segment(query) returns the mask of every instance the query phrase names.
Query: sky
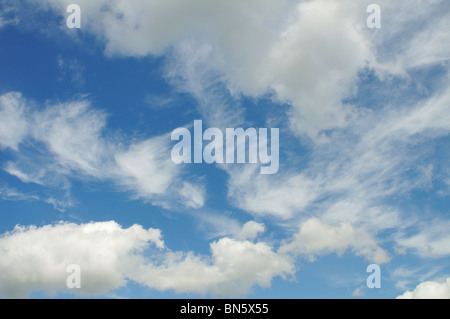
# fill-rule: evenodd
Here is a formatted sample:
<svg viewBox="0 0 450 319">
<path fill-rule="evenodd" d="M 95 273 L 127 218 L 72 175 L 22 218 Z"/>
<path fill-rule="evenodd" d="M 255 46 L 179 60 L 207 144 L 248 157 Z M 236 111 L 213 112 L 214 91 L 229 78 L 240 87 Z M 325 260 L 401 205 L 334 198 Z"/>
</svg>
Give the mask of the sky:
<svg viewBox="0 0 450 319">
<path fill-rule="evenodd" d="M 363 0 L 248 0 L 244 1 L 182 0 L 0 0 L 0 298 L 267 298 L 272 299 L 335 298 L 450 298 L 450 3 L 446 0 L 367 1 Z M 184 127 L 194 136 L 194 121 L 202 120 L 203 129 L 255 128 L 279 129 L 279 142 L 268 148 L 279 151 L 279 168 L 275 174 L 261 174 L 262 163 L 175 163 L 172 158 L 173 132 Z M 378 264 L 380 288 L 368 287 L 368 265 Z M 80 28 L 69 28 L 72 11 L 66 12 L 71 3 L 80 7 Z M 79 266 L 80 287 L 69 287 L 70 265 Z M 373 12 L 366 10 L 370 4 L 378 4 L 380 27 L 369 27 Z"/>
</svg>

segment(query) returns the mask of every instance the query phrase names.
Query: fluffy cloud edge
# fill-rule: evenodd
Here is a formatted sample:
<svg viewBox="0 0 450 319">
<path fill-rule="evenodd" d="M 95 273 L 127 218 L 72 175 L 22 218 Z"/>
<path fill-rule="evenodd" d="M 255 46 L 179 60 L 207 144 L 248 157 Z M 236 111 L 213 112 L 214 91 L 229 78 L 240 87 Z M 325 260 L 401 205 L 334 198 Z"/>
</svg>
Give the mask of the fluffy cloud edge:
<svg viewBox="0 0 450 319">
<path fill-rule="evenodd" d="M 377 242 L 369 232 L 362 228 L 356 228 L 348 222 L 344 222 L 337 224 L 326 223 L 317 218 L 311 218 L 301 224 L 298 231 L 290 241 L 283 243 L 279 250 L 280 253 L 289 253 L 295 255 L 306 255 L 311 261 L 315 261 L 315 256 L 324 254 L 335 253 L 341 255 L 350 248 L 356 255 L 363 256 L 370 261 L 380 264 L 387 263 L 390 259 L 388 253 L 377 244 Z"/>
<path fill-rule="evenodd" d="M 450 299 L 450 278 L 447 278 L 445 282 L 441 282 L 429 281 L 418 284 L 415 289 L 411 291 L 407 291 L 401 295 L 396 298 L 399 299 Z"/>
<path fill-rule="evenodd" d="M 273 278 L 279 276 L 284 277 L 294 274 L 294 267 L 290 257 L 276 253 L 266 242 L 253 242 L 225 237 L 210 243 L 211 255 L 199 255 L 192 252 L 174 252 L 165 247 L 161 231 L 153 228 L 145 229 L 138 224 L 125 228 L 113 221 L 79 224 L 63 222 L 39 227 L 33 226 L 16 226 L 14 230 L 1 235 L 0 240 L 0 251 L 2 255 L 0 262 L 0 295 L 9 298 L 25 298 L 33 291 L 41 291 L 51 295 L 63 292 L 84 295 L 102 295 L 126 285 L 130 280 L 160 291 L 172 290 L 178 293 L 189 293 L 228 296 L 245 295 L 251 292 L 253 286 L 269 287 Z M 69 275 L 66 271 L 66 267 L 73 264 L 78 265 L 81 271 L 81 289 L 67 289 L 66 280 Z"/>
</svg>

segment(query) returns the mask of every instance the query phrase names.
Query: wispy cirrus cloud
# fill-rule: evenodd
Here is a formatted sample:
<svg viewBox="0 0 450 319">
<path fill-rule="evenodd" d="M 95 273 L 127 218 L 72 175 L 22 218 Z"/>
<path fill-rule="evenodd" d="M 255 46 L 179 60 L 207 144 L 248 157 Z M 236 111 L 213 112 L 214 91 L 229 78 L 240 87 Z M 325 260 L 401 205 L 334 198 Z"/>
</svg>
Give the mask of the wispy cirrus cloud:
<svg viewBox="0 0 450 319">
<path fill-rule="evenodd" d="M 25 194 L 18 191 L 12 188 L 8 187 L 3 187 L 1 188 L 0 189 L 0 198 L 3 200 L 14 200 L 12 201 L 21 200 L 30 201 L 39 200 L 39 196 L 32 194 Z"/>
<path fill-rule="evenodd" d="M 4 131 L 0 136 L 1 145 L 16 152 L 17 158 L 4 164 L 4 171 L 16 177 L 25 183 L 33 183 L 46 187 L 62 187 L 69 191 L 70 179 L 75 178 L 113 181 L 120 189 L 133 192 L 137 197 L 166 207 L 170 203 L 169 198 L 180 206 L 198 208 L 204 205 L 204 193 L 201 186 L 195 183 L 179 183 L 181 168 L 171 161 L 168 136 L 155 137 L 123 147 L 123 141 L 108 138 L 105 132 L 107 117 L 105 112 L 92 108 L 87 99 L 49 106 L 41 110 L 34 110 L 28 106 L 34 103 L 26 99 L 19 93 L 8 93 L 0 96 L 0 113 L 5 125 L 1 127 Z M 27 152 L 19 152 L 19 148 L 27 148 Z M 60 200 L 53 198 L 53 202 Z"/>
<path fill-rule="evenodd" d="M 80 63 L 77 58 L 68 58 L 61 56 L 63 55 L 58 55 L 57 60 L 58 68 L 60 72 L 60 76 L 58 80 L 62 82 L 66 80 L 76 85 L 82 86 L 85 82 L 85 74 L 84 76 L 85 69 Z"/>
</svg>

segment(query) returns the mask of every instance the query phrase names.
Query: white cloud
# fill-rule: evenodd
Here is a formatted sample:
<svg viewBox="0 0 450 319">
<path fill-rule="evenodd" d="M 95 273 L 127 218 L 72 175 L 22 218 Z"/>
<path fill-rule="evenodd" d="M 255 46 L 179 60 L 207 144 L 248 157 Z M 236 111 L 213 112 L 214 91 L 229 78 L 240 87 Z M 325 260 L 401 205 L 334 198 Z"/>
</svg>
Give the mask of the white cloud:
<svg viewBox="0 0 450 319">
<path fill-rule="evenodd" d="M 396 281 L 396 287 L 402 290 L 407 290 L 413 283 L 429 281 L 429 279 L 437 276 L 442 270 L 442 266 L 428 266 L 414 267 L 404 265 L 396 268 L 392 271 L 390 271 L 390 278 Z"/>
<path fill-rule="evenodd" d="M 258 237 L 258 236 L 266 231 L 266 228 L 264 224 L 255 222 L 256 221 L 249 221 L 243 225 L 242 229 L 237 236 L 239 238 L 243 239 L 252 240 Z"/>
<path fill-rule="evenodd" d="M 0 29 L 5 26 L 9 24 L 18 24 L 19 20 L 17 17 L 14 17 L 14 5 L 5 1 L 1 3 L 0 4 Z"/>
<path fill-rule="evenodd" d="M 204 207 L 203 209 L 194 211 L 192 215 L 196 220 L 196 225 L 198 229 L 206 233 L 208 239 L 215 239 L 224 237 L 228 237 L 244 241 L 246 240 L 253 241 L 261 237 L 266 232 L 266 226 L 262 223 L 254 221 L 249 221 L 242 224 L 237 218 L 239 215 L 231 212 L 215 211 Z"/>
<path fill-rule="evenodd" d="M 188 207 L 194 208 L 194 209 L 203 207 L 205 202 L 205 190 L 203 187 L 186 182 L 183 182 L 183 186 L 180 190 L 180 194 L 182 198 L 185 202 L 185 206 Z"/>
<path fill-rule="evenodd" d="M 254 285 L 269 287 L 273 277 L 291 275 L 294 269 L 289 257 L 275 253 L 270 246 L 263 242 L 254 243 L 227 238 L 223 238 L 211 244 L 211 256 L 197 255 L 191 252 L 173 252 L 166 250 L 159 229 L 145 229 L 138 224 L 125 229 L 113 221 L 77 225 L 69 223 L 62 223 L 38 227 L 16 227 L 13 232 L 4 234 L 0 239 L 0 249 L 2 256 L 0 263 L 0 294 L 5 297 L 24 297 L 36 289 L 50 294 L 66 289 L 66 267 L 71 264 L 78 264 L 81 269 L 81 289 L 70 292 L 82 294 L 102 294 L 122 286 L 130 279 L 158 290 L 173 290 L 179 293 L 190 293 L 232 296 L 248 293 Z M 152 244 L 160 250 L 151 250 Z"/>
<path fill-rule="evenodd" d="M 105 40 L 105 53 L 128 56 L 161 55 L 169 52 L 167 75 L 182 91 L 189 92 L 197 99 L 200 111 L 205 120 L 219 127 L 232 123 L 231 127 L 244 123 L 244 113 L 235 98 L 241 93 L 255 97 L 274 92 L 274 101 L 291 103 L 291 128 L 297 133 L 306 134 L 318 141 L 330 141 L 325 147 L 316 149 L 305 172 L 289 172 L 269 181 L 260 176 L 255 188 L 231 176 L 229 194 L 238 207 L 256 214 L 290 218 L 318 204 L 324 194 L 342 194 L 343 199 L 327 204 L 335 210 L 328 213 L 337 215 L 336 208 L 340 205 L 349 205 L 356 211 L 374 211 L 373 203 L 386 196 L 414 188 L 418 181 L 404 180 L 404 161 L 414 166 L 414 159 L 407 153 L 398 154 L 398 141 L 406 142 L 417 133 L 428 135 L 438 130 L 440 136 L 448 122 L 447 116 L 448 94 L 435 95 L 412 111 L 408 104 L 373 112 L 343 104 L 342 99 L 355 95 L 360 71 L 368 66 L 386 76 L 386 69 L 404 76 L 407 68 L 439 63 L 446 59 L 447 45 L 437 46 L 438 41 L 446 31 L 446 1 L 414 1 L 414 5 L 381 1 L 383 25 L 381 30 L 369 30 L 365 24 L 367 16 L 366 8 L 370 1 L 344 1 L 322 0 L 297 2 L 281 1 L 211 3 L 204 0 L 197 0 L 187 5 L 181 1 L 135 1 L 131 3 L 120 0 L 110 1 L 81 1 L 85 28 Z M 60 12 L 70 2 L 49 0 L 38 4 L 52 6 Z M 433 23 L 424 25 L 422 29 L 414 26 L 415 21 L 428 21 L 437 12 L 443 12 Z M 334 131 L 325 138 L 323 131 L 350 126 L 348 132 Z M 429 47 L 438 54 L 419 53 L 415 58 L 407 56 Z M 401 71 L 391 69 L 398 61 Z M 386 47 L 393 48 L 389 53 L 382 51 Z M 422 61 L 425 56 L 431 61 Z M 335 159 L 329 156 L 336 152 Z"/>
<path fill-rule="evenodd" d="M 316 200 L 319 197 L 321 190 L 318 182 L 312 180 L 303 174 L 295 174 L 289 175 L 281 173 L 273 177 L 261 176 L 254 166 L 249 168 L 226 169 L 230 175 L 230 179 L 228 184 L 229 190 L 228 194 L 236 206 L 255 215 L 273 215 L 279 218 L 287 219 L 291 218 L 297 213 L 301 212 Z"/>
<path fill-rule="evenodd" d="M 135 188 L 139 196 L 144 197 L 155 194 L 159 195 L 164 194 L 171 183 L 177 174 L 178 168 L 170 159 L 168 145 L 169 136 L 163 136 L 161 137 L 153 138 L 137 144 L 132 145 L 126 152 L 115 154 L 115 160 L 120 170 L 124 175 L 124 179 L 125 184 Z"/>
<path fill-rule="evenodd" d="M 18 146 L 24 137 L 29 133 L 27 124 L 25 106 L 20 93 L 8 93 L 0 96 L 0 148 L 11 148 L 18 151 Z"/>
<path fill-rule="evenodd" d="M 447 41 L 442 41 L 446 36 L 449 25 L 449 3 L 444 0 L 414 0 L 406 2 L 395 2 L 383 0 L 378 2 L 382 9 L 382 29 L 373 35 L 373 41 L 375 42 L 379 60 L 392 66 L 396 64 L 399 66 L 398 73 L 404 73 L 413 68 L 421 68 L 439 64 L 446 61 L 450 58 L 450 46 Z"/>
<path fill-rule="evenodd" d="M 16 177 L 25 183 L 35 183 L 44 187 L 53 187 L 66 189 L 65 199 L 51 198 L 47 200 L 61 209 L 72 204 L 69 194 L 70 184 L 67 178 L 91 179 L 112 181 L 121 188 L 132 192 L 136 197 L 165 207 L 175 200 L 183 207 L 198 208 L 204 206 L 205 196 L 202 185 L 181 181 L 180 175 L 183 169 L 172 162 L 169 149 L 170 137 L 163 135 L 132 143 L 126 142 L 124 138 L 110 138 L 106 125 L 106 114 L 102 111 L 94 109 L 87 99 L 47 106 L 41 110 L 32 108 L 33 102 L 26 99 L 19 93 L 8 93 L 0 96 L 0 121 L 4 122 L 0 128 L 0 146 L 8 147 L 17 152 L 17 158 L 3 165 L 4 171 Z M 27 152 L 19 152 L 19 145 L 27 147 Z M 30 145 L 39 145 L 39 147 L 30 147 Z"/>
<path fill-rule="evenodd" d="M 223 79 L 220 75 L 220 72 L 215 70 L 215 65 L 220 62 L 216 61 L 218 58 L 212 44 L 191 40 L 187 40 L 180 43 L 173 51 L 166 65 L 166 78 L 180 91 L 191 95 L 196 99 L 197 105 L 197 109 L 201 115 L 206 124 L 222 129 L 229 127 L 239 127 L 243 125 L 245 121 L 242 107 L 238 101 L 234 100 L 224 88 Z"/>
<path fill-rule="evenodd" d="M 402 65 L 392 73 L 405 75 L 406 69 L 449 61 L 450 46 L 444 41 L 448 27 L 448 2 L 440 0 L 433 1 L 415 0 L 413 4 L 381 1 L 383 28 L 377 31 L 368 29 L 366 24 L 368 0 L 355 2 L 351 0 L 279 1 L 229 1 L 225 3 L 197 0 L 186 3 L 180 0 L 142 0 L 130 2 L 123 0 L 108 1 L 104 0 L 93 1 L 81 0 L 77 3 L 83 8 L 83 27 L 105 41 L 105 53 L 112 55 L 131 56 L 162 55 L 174 48 L 172 73 L 191 83 L 183 87 L 201 100 L 204 95 L 196 84 L 203 77 L 203 83 L 220 84 L 227 87 L 234 97 L 241 93 L 256 97 L 272 92 L 277 101 L 291 103 L 291 127 L 295 133 L 308 135 L 317 141 L 327 141 L 324 131 L 347 126 L 357 111 L 350 105 L 343 104 L 342 100 L 355 94 L 360 71 L 367 67 L 375 68 L 381 75 L 397 64 Z M 42 1 L 28 0 L 44 8 L 52 8 L 61 14 L 70 2 L 50 0 Z M 225 113 L 219 107 L 204 113 L 213 118 Z M 215 104 L 202 101 L 199 108 Z"/>
<path fill-rule="evenodd" d="M 101 176 L 108 171 L 108 161 L 111 150 L 108 150 L 107 142 L 102 137 L 102 132 L 106 123 L 106 115 L 102 112 L 93 109 L 88 101 L 84 100 L 74 102 L 63 103 L 49 107 L 42 112 L 36 112 L 30 124 L 34 126 L 32 133 L 33 137 L 38 141 L 45 143 L 51 153 L 55 155 L 59 164 L 66 169 L 72 169 L 94 177 Z"/>
<path fill-rule="evenodd" d="M 396 298 L 399 299 L 450 299 L 450 278 L 446 278 L 448 279 L 443 283 L 435 282 L 430 281 L 419 284 L 413 291 L 408 291 L 401 295 Z"/>
<path fill-rule="evenodd" d="M 255 243 L 227 238 L 223 238 L 211 244 L 211 258 L 206 258 L 202 256 L 197 256 L 191 253 L 185 254 L 176 253 L 167 255 L 163 265 L 155 267 L 142 266 L 142 270 L 134 279 L 156 289 L 163 290 L 172 289 L 179 293 L 185 293 L 192 292 L 204 295 L 208 293 L 215 295 L 232 296 L 247 294 L 254 285 L 258 285 L 262 287 L 269 287 L 273 277 L 292 274 L 294 270 L 290 260 L 287 256 L 274 253 L 269 245 L 261 242 Z"/>
<path fill-rule="evenodd" d="M 162 135 L 131 145 L 127 151 L 117 151 L 114 156 L 117 167 L 113 172 L 116 182 L 123 188 L 134 192 L 137 198 L 168 208 L 173 208 L 180 205 L 185 208 L 199 209 L 204 206 L 206 196 L 204 187 L 199 183 L 190 182 L 182 180 L 182 167 L 174 163 L 171 158 L 169 144 L 170 140 L 170 136 L 166 135 Z"/>
<path fill-rule="evenodd" d="M 449 131 L 449 96 L 448 83 L 443 82 L 433 94 L 412 106 L 407 98 L 396 105 L 387 105 L 380 110 L 362 109 L 355 114 L 346 131 L 336 131 L 328 137 L 329 143 L 312 148 L 312 157 L 305 157 L 304 170 L 286 168 L 275 176 L 267 177 L 256 174 L 253 168 L 237 169 L 225 169 L 230 175 L 229 196 L 236 206 L 257 216 L 273 216 L 284 219 L 306 216 L 323 215 L 329 221 L 340 222 L 349 220 L 354 224 L 364 225 L 376 233 L 381 230 L 406 227 L 416 220 L 408 213 L 402 214 L 402 209 L 384 203 L 393 196 L 403 196 L 413 189 L 422 187 L 425 182 L 421 174 L 410 173 L 418 170 L 418 165 L 431 165 L 424 161 L 427 152 L 416 152 L 417 143 L 423 143 L 424 147 L 433 138 L 447 136 Z M 436 1 L 431 5 L 423 1 L 417 1 L 416 5 L 383 3 L 383 21 L 403 21 L 397 27 L 404 31 L 407 37 L 414 39 L 417 35 L 415 28 L 408 30 L 414 22 L 414 15 L 419 13 L 424 21 L 431 18 L 438 8 L 432 6 L 443 1 Z M 379 33 L 369 31 L 364 27 L 366 38 L 356 30 L 346 34 L 354 37 L 354 45 L 364 52 L 372 45 L 365 42 L 374 39 L 381 42 L 372 44 L 378 49 L 388 45 L 390 40 L 386 26 Z M 386 59 L 371 65 L 381 70 L 390 70 L 394 73 L 404 74 L 405 70 L 392 69 L 393 64 L 409 52 L 415 52 L 415 46 L 407 46 Z M 241 70 L 240 82 L 231 80 L 228 84 L 232 90 L 249 93 L 259 85 L 244 77 L 252 74 L 245 63 Z M 366 14 L 362 4 L 348 11 L 348 2 L 339 3 L 339 10 L 322 13 L 324 17 L 331 12 L 350 16 L 356 11 L 363 12 L 358 18 L 365 22 Z M 352 88 L 352 72 L 356 72 L 358 63 L 353 68 L 349 68 L 348 78 L 344 73 L 345 68 L 336 73 L 343 77 L 335 82 L 344 83 L 341 93 Z M 302 81 L 303 64 L 293 63 L 284 76 L 280 76 L 280 81 L 290 76 L 295 80 Z M 440 24 L 426 25 L 427 35 L 439 34 L 448 32 L 441 24 L 448 20 L 439 16 Z M 211 63 L 220 69 L 220 61 L 216 63 L 210 55 L 216 53 L 211 45 L 207 54 L 202 55 L 204 64 L 211 68 Z M 320 15 L 322 1 L 309 1 L 309 6 L 318 9 L 314 14 Z M 342 111 L 331 106 L 330 112 L 338 112 L 330 117 L 334 126 Z M 197 67 L 185 76 L 189 79 L 197 79 L 201 73 Z M 431 60 L 420 65 L 442 63 L 442 57 L 429 56 Z M 327 54 L 335 49 L 312 50 L 311 56 Z M 412 58 L 400 67 L 407 68 L 419 66 Z M 334 82 L 320 80 L 327 77 L 320 73 L 312 84 Z M 314 109 L 321 114 L 329 106 L 328 102 Z M 425 48 L 429 39 L 421 36 L 421 46 Z M 327 15 L 328 19 L 316 19 L 324 24 L 335 19 Z M 316 75 L 313 71 L 303 73 L 313 79 Z M 192 85 L 189 89 L 195 93 L 200 85 Z M 328 99 L 328 89 L 318 91 Z M 278 68 L 270 72 L 271 78 L 279 72 Z M 296 92 L 307 84 L 293 86 Z M 225 76 L 229 81 L 233 73 L 227 71 Z M 259 72 L 257 79 L 263 82 L 264 76 Z M 195 51 L 187 50 L 186 56 L 191 56 Z M 206 92 L 198 95 L 212 99 Z M 391 19 L 386 19 L 385 12 L 392 14 Z M 225 59 L 225 64 L 231 71 L 229 60 Z M 280 49 L 281 53 L 288 54 L 292 51 Z M 336 22 L 329 25 L 343 27 L 340 23 Z M 285 29 L 296 28 L 294 22 Z M 292 41 L 298 41 L 293 30 Z M 266 65 L 257 71 L 265 72 Z M 289 63 L 285 57 L 280 63 Z M 372 56 L 361 54 L 370 60 Z M 390 63 L 386 67 L 379 63 Z M 188 59 L 182 57 L 179 63 Z M 291 99 L 295 92 L 289 95 Z"/>
<path fill-rule="evenodd" d="M 45 177 L 45 169 L 43 169 L 35 170 L 29 173 L 27 173 L 23 171 L 18 167 L 16 163 L 10 162 L 8 162 L 4 167 L 4 171 L 13 176 L 17 177 L 21 182 L 26 183 L 34 183 L 40 185 L 44 184 L 40 181 Z"/>
<path fill-rule="evenodd" d="M 58 54 L 57 61 L 58 67 L 60 72 L 60 76 L 58 81 L 62 81 L 67 80 L 75 84 L 79 85 L 83 85 L 85 81 L 84 78 L 84 68 L 76 58 L 66 58 Z"/>
<path fill-rule="evenodd" d="M 230 237 L 240 239 L 242 239 L 237 237 L 242 229 L 242 225 L 235 217 L 232 212 L 222 211 L 216 211 L 208 207 L 202 207 L 204 208 L 193 211 L 190 211 L 191 216 L 195 219 L 196 228 L 202 232 L 206 235 L 206 239 L 215 239 L 225 237 Z"/>
<path fill-rule="evenodd" d="M 372 58 L 369 43 L 357 29 L 354 25 L 361 25 L 361 20 L 355 14 L 356 9 L 361 7 L 345 1 L 336 1 L 320 0 L 303 2 L 297 6 L 295 21 L 283 31 L 277 43 L 272 49 L 270 56 L 271 60 L 264 71 L 268 86 L 274 88 L 280 100 L 291 102 L 293 107 L 291 122 L 292 129 L 297 133 L 306 134 L 316 139 L 321 131 L 346 126 L 348 118 L 353 111 L 351 106 L 342 104 L 342 99 L 352 94 L 358 77 L 358 71 L 364 68 Z"/>
<path fill-rule="evenodd" d="M 233 9 L 233 25 L 222 29 L 226 32 L 220 32 L 209 37 L 175 43 L 175 62 L 171 71 L 172 76 L 182 76 L 186 82 L 183 88 L 197 96 L 218 103 L 197 84 L 201 82 L 210 85 L 220 81 L 224 83 L 233 95 L 240 93 L 256 97 L 269 93 L 274 94 L 275 101 L 292 104 L 291 119 L 292 129 L 298 134 L 306 134 L 315 139 L 320 139 L 319 131 L 345 126 L 353 110 L 352 106 L 343 106 L 341 100 L 345 97 L 353 94 L 355 84 L 358 79 L 358 71 L 366 66 L 367 61 L 372 59 L 368 43 L 359 32 L 354 29 L 353 25 L 358 23 L 358 19 L 351 15 L 359 8 L 349 2 L 321 1 L 300 2 L 295 9 L 292 2 L 264 2 L 268 9 L 251 14 L 256 18 L 245 21 L 236 21 L 236 13 L 240 17 L 242 6 L 236 5 Z M 214 103 L 201 103 L 200 108 L 205 104 L 212 108 L 206 112 L 210 118 L 217 113 L 218 119 L 223 112 L 220 108 L 215 109 Z M 231 33 L 235 27 L 240 28 L 239 33 Z M 268 14 L 257 17 L 261 13 Z"/>
<path fill-rule="evenodd" d="M 295 132 L 318 138 L 319 131 L 345 126 L 353 107 L 342 105 L 341 100 L 353 92 L 358 73 L 373 58 L 370 52 L 370 44 L 356 26 L 364 25 L 365 19 L 356 13 L 365 11 L 364 5 L 356 5 L 351 1 L 316 0 L 303 2 L 258 0 L 245 1 L 212 2 L 205 0 L 197 0 L 186 3 L 180 0 L 164 1 L 159 0 L 130 2 L 121 0 L 109 1 L 78 1 L 83 10 L 83 27 L 105 40 L 105 52 L 110 55 L 136 56 L 161 55 L 173 47 L 180 53 L 175 55 L 176 65 L 192 65 L 193 57 L 201 54 L 203 71 L 193 77 L 220 75 L 232 92 L 255 96 L 273 91 L 280 101 L 291 103 L 293 107 L 291 124 Z M 44 7 L 51 7 L 61 12 L 71 1 L 30 1 Z M 194 54 L 183 54 L 190 46 L 195 47 Z"/>
<path fill-rule="evenodd" d="M 450 237 L 449 233 L 450 225 L 449 221 L 440 219 L 436 219 L 429 222 L 423 222 L 419 231 L 415 231 L 411 230 L 407 233 L 398 233 L 395 238 L 396 242 L 400 247 L 409 249 L 423 257 L 429 257 L 436 258 L 450 256 Z"/>
<path fill-rule="evenodd" d="M 386 199 L 398 198 L 426 183 L 421 174 L 414 174 L 419 165 L 424 165 L 425 152 L 417 151 L 418 146 L 430 147 L 427 143 L 433 138 L 447 136 L 449 132 L 449 83 L 441 83 L 439 88 L 429 88 L 427 98 L 414 105 L 408 105 L 407 92 L 394 103 L 377 109 L 369 105 L 347 105 L 341 101 L 356 94 L 360 71 L 366 67 L 373 68 L 387 89 L 378 95 L 395 96 L 397 87 L 390 88 L 392 76 L 415 77 L 411 70 L 437 65 L 448 69 L 449 42 L 443 41 L 448 35 L 449 13 L 447 0 L 401 2 L 381 1 L 383 25 L 381 30 L 368 30 L 365 26 L 367 1 L 340 1 L 324 0 L 293 2 L 287 1 L 229 1 L 221 3 L 204 0 L 195 0 L 187 4 L 181 0 L 165 1 L 95 1 L 79 0 L 83 13 L 83 25 L 105 43 L 105 53 L 109 55 L 134 56 L 171 54 L 167 64 L 167 76 L 182 92 L 189 92 L 197 99 L 199 112 L 208 122 L 220 127 L 224 125 L 238 126 L 245 122 L 244 113 L 238 101 L 240 94 L 257 97 L 271 94 L 275 102 L 290 103 L 290 127 L 294 133 L 311 137 L 315 143 L 307 145 L 313 153 L 300 165 L 306 169 L 289 168 L 273 177 L 256 176 L 253 168 L 226 170 L 230 175 L 229 196 L 237 207 L 256 215 L 273 216 L 282 219 L 320 217 L 306 221 L 296 237 L 316 240 L 298 243 L 295 239 L 285 247 L 311 255 L 352 250 L 370 259 L 383 261 L 387 259 L 374 236 L 381 230 L 393 228 L 405 229 L 415 221 L 414 216 L 401 216 L 401 209 L 386 204 Z M 151 164 L 132 157 L 137 154 L 147 157 L 152 141 L 145 141 L 118 152 L 118 170 L 111 168 L 127 186 L 140 196 L 150 197 L 174 190 L 170 181 L 178 181 L 178 174 L 159 160 Z M 101 130 L 92 129 L 89 135 L 62 145 L 55 134 L 39 134 L 66 169 L 80 170 L 91 177 L 106 171 L 97 151 L 86 147 L 87 158 L 80 157 L 81 145 L 91 144 L 100 150 L 105 146 L 89 136 L 102 140 Z M 402 236 L 395 239 L 400 246 L 412 248 L 423 256 L 446 256 L 450 247 L 445 231 L 440 230 L 436 236 L 425 230 L 414 236 Z M 181 187 L 174 192 L 191 207 L 199 207 L 204 201 L 201 188 Z M 9 129 L 0 134 L 0 146 L 16 149 L 28 131 L 11 135 Z M 70 1 L 33 1 L 41 5 L 49 5 L 61 12 Z M 8 106 L 1 111 L 21 128 L 21 112 L 16 119 Z M 17 168 L 13 174 L 25 180 L 31 173 Z M 54 119 L 63 125 L 68 125 L 62 112 Z M 326 241 L 328 230 L 336 236 L 337 242 Z M 322 236 L 317 238 L 307 229 L 318 229 Z M 60 128 L 67 135 L 76 130 Z M 144 168 L 144 174 L 138 174 L 136 167 Z M 161 173 L 154 181 L 154 173 Z"/>
<path fill-rule="evenodd" d="M 19 200 L 32 201 L 36 200 L 40 200 L 40 199 L 37 195 L 21 193 L 14 189 L 7 187 L 1 187 L 0 190 L 0 198 L 3 200 L 14 200 L 12 201 Z"/>
<path fill-rule="evenodd" d="M 2 256 L 0 263 L 0 294 L 5 297 L 26 297 L 31 290 L 40 290 L 52 294 L 66 288 L 66 267 L 71 264 L 77 264 L 81 267 L 82 275 L 82 287 L 79 292 L 85 294 L 100 294 L 124 285 L 126 281 L 124 275 L 134 263 L 141 261 L 140 253 L 151 243 L 155 244 L 158 248 L 163 248 L 160 231 L 153 229 L 146 230 L 137 225 L 124 229 L 115 222 L 99 222 L 80 225 L 65 223 L 40 227 L 16 227 L 13 232 L 4 234 L 0 239 L 0 249 Z"/>
<path fill-rule="evenodd" d="M 284 253 L 290 253 L 296 255 L 305 255 L 314 261 L 314 256 L 336 252 L 339 255 L 343 254 L 347 249 L 352 249 L 356 255 L 361 255 L 365 257 L 370 261 L 380 264 L 388 262 L 390 258 L 386 252 L 378 245 L 376 240 L 365 229 L 356 229 L 349 223 L 342 223 L 338 225 L 331 225 L 323 222 L 316 218 L 311 218 L 303 223 L 300 227 L 299 232 L 294 235 L 292 240 L 286 243 L 280 247 L 279 252 Z"/>
<path fill-rule="evenodd" d="M 429 98 L 412 105 L 397 106 L 396 110 L 386 107 L 383 115 L 372 112 L 360 117 L 360 122 L 344 133 L 336 131 L 329 143 L 313 147 L 311 155 L 303 158 L 306 163 L 301 163 L 302 158 L 291 161 L 304 168 L 301 172 L 286 163 L 274 177 L 261 176 L 251 167 L 243 169 L 226 169 L 230 175 L 229 188 L 229 196 L 236 206 L 257 216 L 272 216 L 278 219 L 285 219 L 284 224 L 291 226 L 295 220 L 316 217 L 327 223 L 338 224 L 350 222 L 354 227 L 369 229 L 374 235 L 383 230 L 396 230 L 399 234 L 421 220 L 422 217 L 389 202 L 392 196 L 408 198 L 410 190 L 430 187 L 431 169 L 438 169 L 428 159 L 429 151 L 433 151 L 430 141 L 439 137 L 446 137 L 450 131 L 450 109 L 448 83 L 443 83 L 442 88 Z M 402 247 L 410 248 L 421 255 L 446 256 L 448 252 L 448 225 L 440 223 L 441 227 L 439 231 L 428 230 L 415 236 L 397 236 L 391 239 Z M 422 150 L 416 151 L 419 144 Z M 424 166 L 427 170 L 424 179 Z"/>
<path fill-rule="evenodd" d="M 352 294 L 353 297 L 363 297 L 364 295 L 364 290 L 363 292 L 364 287 L 359 287 L 355 289 Z"/>
</svg>

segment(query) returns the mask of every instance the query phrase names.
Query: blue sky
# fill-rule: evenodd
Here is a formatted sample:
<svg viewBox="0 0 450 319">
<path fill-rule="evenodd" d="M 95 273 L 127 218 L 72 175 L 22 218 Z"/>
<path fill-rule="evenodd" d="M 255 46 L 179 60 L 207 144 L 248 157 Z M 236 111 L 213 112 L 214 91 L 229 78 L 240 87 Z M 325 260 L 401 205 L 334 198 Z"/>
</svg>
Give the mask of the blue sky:
<svg viewBox="0 0 450 319">
<path fill-rule="evenodd" d="M 0 296 L 4 298 L 204 298 L 228 297 L 259 298 L 450 298 L 450 165 L 450 62 L 450 6 L 448 1 L 377 1 L 381 11 L 381 29 L 366 27 L 368 0 L 256 1 L 79 0 L 82 28 L 68 29 L 66 8 L 72 1 L 40 0 L 15 1 L 1 0 L 0 5 Z M 171 158 L 171 132 L 182 126 L 193 132 L 194 120 L 203 120 L 203 128 L 279 128 L 280 169 L 274 175 L 261 175 L 258 164 L 175 164 Z M 369 289 L 366 284 L 368 265 L 381 266 L 381 289 Z M 66 284 L 68 264 L 80 265 L 81 288 L 69 289 Z"/>
</svg>

